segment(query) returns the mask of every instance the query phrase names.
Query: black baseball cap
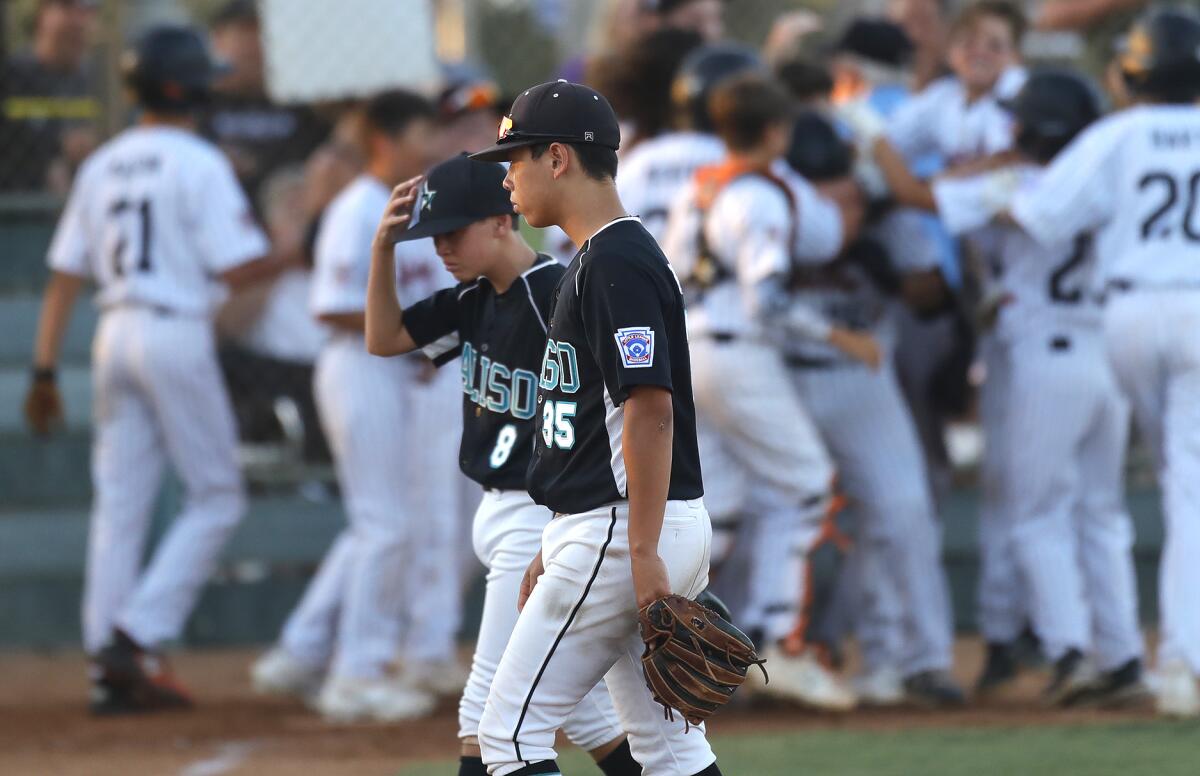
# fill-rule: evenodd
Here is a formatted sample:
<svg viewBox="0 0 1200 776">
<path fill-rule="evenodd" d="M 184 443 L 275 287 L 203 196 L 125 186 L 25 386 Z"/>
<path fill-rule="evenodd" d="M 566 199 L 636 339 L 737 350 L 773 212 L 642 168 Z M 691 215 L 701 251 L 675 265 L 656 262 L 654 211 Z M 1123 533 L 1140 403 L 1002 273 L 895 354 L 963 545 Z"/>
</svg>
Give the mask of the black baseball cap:
<svg viewBox="0 0 1200 776">
<path fill-rule="evenodd" d="M 515 213 L 508 192 L 502 186 L 507 171 L 502 165 L 490 162 L 475 161 L 464 153 L 438 164 L 431 169 L 421 187 L 419 198 L 414 205 L 413 220 L 399 241 L 413 240 L 452 232 L 486 218 Z"/>
<path fill-rule="evenodd" d="M 617 150 L 620 143 L 620 129 L 615 113 L 606 99 L 596 91 L 584 85 L 559 80 L 531 87 L 516 97 L 508 114 L 500 124 L 497 143 L 471 155 L 472 159 L 492 162 L 509 160 L 514 149 L 537 144 L 557 142 L 585 145 L 590 144 Z"/>
<path fill-rule="evenodd" d="M 913 44 L 903 28 L 886 20 L 869 18 L 858 18 L 851 23 L 834 47 L 834 52 L 852 54 L 873 62 L 892 67 L 902 67 L 910 62 L 913 52 Z"/>
</svg>

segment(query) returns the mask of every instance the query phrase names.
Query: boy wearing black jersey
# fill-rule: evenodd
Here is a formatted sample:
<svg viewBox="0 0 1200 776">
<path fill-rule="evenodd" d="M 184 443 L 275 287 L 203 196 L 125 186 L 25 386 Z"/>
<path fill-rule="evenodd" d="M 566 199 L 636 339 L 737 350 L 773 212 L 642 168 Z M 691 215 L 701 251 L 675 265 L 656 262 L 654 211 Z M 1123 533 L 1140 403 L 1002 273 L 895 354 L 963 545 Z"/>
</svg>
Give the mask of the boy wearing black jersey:
<svg viewBox="0 0 1200 776">
<path fill-rule="evenodd" d="M 489 686 L 517 617 L 515 606 L 524 571 L 539 549 L 542 532 L 552 514 L 532 501 L 524 484 L 537 422 L 537 387 L 552 294 L 564 272 L 562 266 L 529 248 L 517 231 L 512 206 L 502 184 L 506 171 L 500 165 L 469 160 L 464 154 L 437 165 L 425 179 L 413 178 L 394 189 L 374 241 L 366 314 L 366 344 L 372 355 L 393 356 L 420 348 L 439 366 L 461 355 L 464 421 L 459 463 L 464 473 L 486 488 L 473 524 L 474 551 L 488 569 L 484 609 L 471 673 L 461 701 L 459 713 L 462 754 L 459 776 L 485 775 L 476 737 Z M 631 756 L 604 683 L 595 683 L 561 727 L 573 742 L 590 752 L 608 776 L 631 776 L 642 772 Z M 393 251 L 396 242 L 433 236 L 438 254 L 459 283 L 402 310 L 397 297 Z"/>
<path fill-rule="evenodd" d="M 478 733 L 484 760 L 493 776 L 557 773 L 553 732 L 599 679 L 606 680 L 634 755 L 649 776 L 713 776 L 720 773 L 701 726 L 686 734 L 682 718 L 667 719 L 646 688 L 640 663 L 643 646 L 638 633 L 638 608 L 673 592 L 693 599 L 707 584 L 711 527 L 703 501 L 682 293 L 666 258 L 636 217 L 625 214 L 614 185 L 620 132 L 608 101 L 588 87 L 561 81 L 534 86 L 520 94 L 502 123 L 498 143 L 472 157 L 511 162 L 505 184 L 517 209 L 533 227 L 559 225 L 579 248 L 555 291 L 536 402 L 540 428 L 527 480 L 532 498 L 555 512 L 522 587 L 522 611 L 494 679 Z"/>
</svg>

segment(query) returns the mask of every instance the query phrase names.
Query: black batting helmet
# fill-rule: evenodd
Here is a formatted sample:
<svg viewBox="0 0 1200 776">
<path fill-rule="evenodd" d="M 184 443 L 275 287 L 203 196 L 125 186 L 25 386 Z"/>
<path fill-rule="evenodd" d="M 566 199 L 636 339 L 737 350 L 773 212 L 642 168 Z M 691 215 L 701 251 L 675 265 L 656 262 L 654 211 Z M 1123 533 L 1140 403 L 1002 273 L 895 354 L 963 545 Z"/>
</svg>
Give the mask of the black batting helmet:
<svg viewBox="0 0 1200 776">
<path fill-rule="evenodd" d="M 1004 104 L 1013 114 L 1018 124 L 1016 148 L 1039 163 L 1047 163 L 1080 132 L 1101 115 L 1102 109 L 1097 91 L 1087 79 L 1074 71 L 1062 69 L 1044 69 L 1032 73 L 1018 93 Z"/>
<path fill-rule="evenodd" d="M 183 26 L 156 26 L 147 31 L 133 48 L 126 51 L 122 59 L 122 72 L 126 82 L 135 92 L 140 104 L 153 110 L 184 111 L 203 103 L 208 97 L 214 80 L 228 71 L 228 67 L 211 56 L 203 36 L 196 29 Z"/>
<path fill-rule="evenodd" d="M 813 183 L 843 177 L 851 173 L 854 159 L 853 150 L 829 120 L 816 111 L 806 110 L 799 114 L 794 122 L 789 148 L 784 157 L 791 168 Z"/>
<path fill-rule="evenodd" d="M 1135 24 L 1118 49 L 1117 64 L 1130 90 L 1137 95 L 1168 102 L 1191 102 L 1200 96 L 1200 14 L 1190 8 L 1168 7 L 1153 9 L 1144 14 Z"/>
<path fill-rule="evenodd" d="M 757 53 L 749 47 L 730 43 L 719 43 L 703 46 L 694 50 L 683 60 L 672 84 L 671 94 L 676 113 L 687 128 L 705 132 L 712 132 L 713 128 L 707 105 L 708 99 L 717 83 L 733 75 L 746 71 L 767 69 Z"/>
</svg>

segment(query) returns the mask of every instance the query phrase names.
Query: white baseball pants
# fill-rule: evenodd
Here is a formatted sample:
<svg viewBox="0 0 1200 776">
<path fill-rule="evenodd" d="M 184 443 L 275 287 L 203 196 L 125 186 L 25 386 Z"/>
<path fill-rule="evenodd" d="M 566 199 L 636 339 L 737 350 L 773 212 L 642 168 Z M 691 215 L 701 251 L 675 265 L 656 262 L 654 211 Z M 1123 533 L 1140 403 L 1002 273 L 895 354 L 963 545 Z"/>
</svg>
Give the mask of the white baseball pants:
<svg viewBox="0 0 1200 776">
<path fill-rule="evenodd" d="M 359 339 L 343 335 L 327 344 L 317 360 L 314 388 L 319 412 L 334 457 L 348 522 L 327 553 L 317 573 L 284 627 L 281 645 L 296 658 L 315 666 L 331 663 L 331 674 L 367 678 L 382 676 L 400 648 L 406 606 L 419 592 L 409 590 L 409 569 L 420 553 L 415 525 L 420 520 L 449 519 L 453 516 L 410 514 L 403 470 L 413 468 L 412 447 L 406 435 L 412 413 L 408 397 L 413 364 L 369 355 Z"/>
<path fill-rule="evenodd" d="M 647 690 L 640 661 L 644 647 L 639 634 L 637 609 L 631 574 L 628 539 L 628 505 L 622 502 L 583 513 L 554 517 L 542 533 L 544 572 L 519 617 L 494 677 L 479 729 L 483 759 L 493 776 L 503 776 L 535 762 L 555 759 L 554 737 L 576 707 L 604 678 L 634 756 L 647 776 L 688 776 L 702 771 L 716 760 L 700 725 L 685 733 L 685 721 L 677 714 L 669 721 Z M 668 501 L 658 550 L 668 572 L 672 592 L 691 598 L 707 587 L 711 528 L 703 501 Z"/>
<path fill-rule="evenodd" d="M 1055 661 L 1072 648 L 1096 654 L 1100 669 L 1110 670 L 1143 653 L 1137 618 L 1136 582 L 1132 555 L 1133 527 L 1124 503 L 1123 464 L 1128 435 L 1129 409 L 1118 390 L 1106 360 L 1100 331 L 1070 333 L 1066 349 L 1052 349 L 1049 334 L 1010 344 L 1009 385 L 1003 446 L 1007 459 L 1012 546 L 1029 594 L 1029 610 L 1047 658 Z"/>
<path fill-rule="evenodd" d="M 1200 588 L 1200 386 L 1200 289 L 1183 288 L 1113 294 L 1106 307 L 1105 328 L 1109 359 L 1122 390 L 1130 400 L 1139 429 L 1156 455 L 1166 529 L 1160 571 L 1161 640 L 1159 646 L 1159 662 L 1185 660 L 1195 674 L 1200 674 L 1200 611 L 1195 598 Z"/>
<path fill-rule="evenodd" d="M 941 528 L 937 521 L 919 439 L 892 367 L 887 363 L 877 372 L 851 363 L 827 368 L 793 368 L 790 375 L 838 468 L 840 488 L 846 496 L 857 530 L 849 564 L 856 573 L 862 619 L 859 631 L 868 668 L 891 666 L 907 675 L 927 670 L 949 669 L 952 664 L 953 622 L 941 552 Z M 900 633 L 879 632 L 896 625 L 901 627 Z"/>
<path fill-rule="evenodd" d="M 408 423 L 401 435 L 405 449 L 404 460 L 414 462 L 392 473 L 403 482 L 406 514 L 413 516 L 416 544 L 420 549 L 414 563 L 409 564 L 406 590 L 418 591 L 407 604 L 410 621 L 403 638 L 401 656 L 414 663 L 442 661 L 454 656 L 462 617 L 462 583 L 460 551 L 464 541 L 461 518 L 465 476 L 460 471 L 458 458 L 462 429 L 462 396 L 460 371 L 455 361 L 430 374 L 431 365 L 422 365 L 422 380 L 413 381 L 406 395 L 408 403 Z"/>
<path fill-rule="evenodd" d="M 988 337 L 980 342 L 980 351 L 986 370 L 986 378 L 980 390 L 979 412 L 985 440 L 985 449 L 980 471 L 981 495 L 979 523 L 980 572 L 977 596 L 978 623 L 981 634 L 988 643 L 1008 643 L 1016 640 L 1025 626 L 1029 615 L 1025 590 L 1012 539 L 1011 496 L 1017 486 L 1007 480 L 1011 473 L 1006 464 L 1013 454 L 1005 448 L 1012 438 L 1006 433 L 1011 374 L 1008 349 L 1000 342 Z"/>
<path fill-rule="evenodd" d="M 704 432 L 700 439 L 701 465 L 706 474 L 706 490 L 723 511 L 715 519 L 724 528 L 741 513 L 755 522 L 749 529 L 750 552 L 754 560 L 745 583 L 747 606 L 736 614 L 738 622 L 747 629 L 761 630 L 768 641 L 783 639 L 797 627 L 804 597 L 806 557 L 819 533 L 833 476 L 833 466 L 817 431 L 796 392 L 777 348 L 747 339 L 721 343 L 701 337 L 691 342 L 694 398 L 700 427 Z M 743 488 L 739 494 L 721 493 L 722 486 Z M 738 471 L 741 477 L 723 474 L 719 480 L 708 473 Z"/>
<path fill-rule="evenodd" d="M 529 564 L 541 547 L 542 534 L 552 516 L 549 510 L 534 503 L 526 492 L 486 490 L 476 513 L 473 528 L 473 547 L 479 559 L 487 569 L 486 588 L 481 621 L 470 674 L 459 708 L 459 738 L 476 737 L 493 678 L 518 619 L 517 602 L 521 583 Z M 601 680 L 580 702 L 564 721 L 563 731 L 571 742 L 588 752 L 624 735 L 606 687 Z"/>
<path fill-rule="evenodd" d="M 94 491 L 83 601 L 84 648 L 92 654 L 104 646 L 116 625 L 146 647 L 178 637 L 226 542 L 245 511 L 245 498 L 236 460 L 236 425 L 216 357 L 214 335 L 211 320 L 130 307 L 103 313 L 92 347 L 95 426 L 92 459 Z M 167 459 L 184 483 L 184 505 L 144 573 L 140 574 L 146 536 Z"/>
</svg>

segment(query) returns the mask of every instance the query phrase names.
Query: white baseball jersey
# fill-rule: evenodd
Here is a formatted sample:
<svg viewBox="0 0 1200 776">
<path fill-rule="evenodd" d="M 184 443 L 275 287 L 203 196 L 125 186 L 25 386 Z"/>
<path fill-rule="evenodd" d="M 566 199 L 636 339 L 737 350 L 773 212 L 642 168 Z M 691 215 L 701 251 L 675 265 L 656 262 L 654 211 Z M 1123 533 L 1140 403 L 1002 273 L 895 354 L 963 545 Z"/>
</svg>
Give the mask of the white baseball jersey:
<svg viewBox="0 0 1200 776">
<path fill-rule="evenodd" d="M 1021 192 L 1013 203 L 1012 216 L 1039 242 L 1058 243 L 1084 231 L 1095 231 L 1102 280 L 1119 279 L 1146 286 L 1165 287 L 1200 284 L 1200 139 L 1200 109 L 1192 106 L 1154 105 L 1135 107 L 1106 117 L 1085 131 L 1057 156 L 1037 186 Z"/>
<path fill-rule="evenodd" d="M 947 76 L 932 83 L 910 100 L 899 107 L 889 119 L 886 137 L 899 152 L 909 159 L 932 153 L 940 154 L 949 164 L 998 152 L 1011 148 L 1013 120 L 1010 113 L 1000 105 L 995 95 L 988 95 L 968 103 L 965 89 L 957 77 Z M 1014 92 L 1024 80 L 1022 71 L 1013 70 L 1006 74 L 999 84 L 1005 91 L 1002 97 Z"/>
<path fill-rule="evenodd" d="M 50 247 L 49 262 L 53 270 L 94 279 L 99 287 L 97 301 L 100 307 L 139 306 L 155 307 L 182 314 L 209 315 L 226 295 L 216 276 L 268 252 L 269 248 L 227 159 L 213 145 L 184 129 L 156 126 L 128 128 L 96 151 L 82 166 Z"/>
<path fill-rule="evenodd" d="M 802 177 L 791 173 L 784 181 L 790 196 L 780 186 L 759 175 L 744 175 L 731 181 L 719 192 L 706 212 L 698 206 L 699 186 L 694 180 L 679 194 L 672 207 L 663 248 L 680 278 L 691 278 L 701 255 L 701 234 L 708 250 L 730 276 L 709 287 L 689 309 L 689 330 L 695 334 L 718 333 L 761 338 L 763 309 L 758 286 L 773 277 L 786 278 L 797 262 L 815 263 L 831 259 L 841 241 L 840 215 L 834 205 L 822 199 Z M 788 326 L 803 336 L 821 340 L 828 338 L 829 325 L 803 306 L 794 306 L 787 319 Z"/>
<path fill-rule="evenodd" d="M 1041 244 L 1021 229 L 989 224 L 992 216 L 1004 209 L 1012 198 L 1037 188 L 1044 174 L 1041 168 L 1029 164 L 962 178 L 943 178 L 935 182 L 933 189 L 939 214 L 951 234 L 970 234 L 988 261 L 994 288 L 988 292 L 1002 299 L 994 335 L 1002 341 L 1081 331 L 1098 331 L 1101 323 L 1101 310 L 1094 280 L 1095 256 L 1091 234 L 1065 235 L 1051 243 Z"/>
<path fill-rule="evenodd" d="M 716 136 L 704 133 L 686 131 L 666 133 L 646 140 L 637 145 L 621 158 L 616 182 L 619 196 L 628 213 L 639 215 L 644 226 L 660 244 L 665 236 L 669 210 L 678 193 L 689 183 L 697 170 L 701 167 L 719 162 L 725 155 L 724 145 Z"/>
</svg>

